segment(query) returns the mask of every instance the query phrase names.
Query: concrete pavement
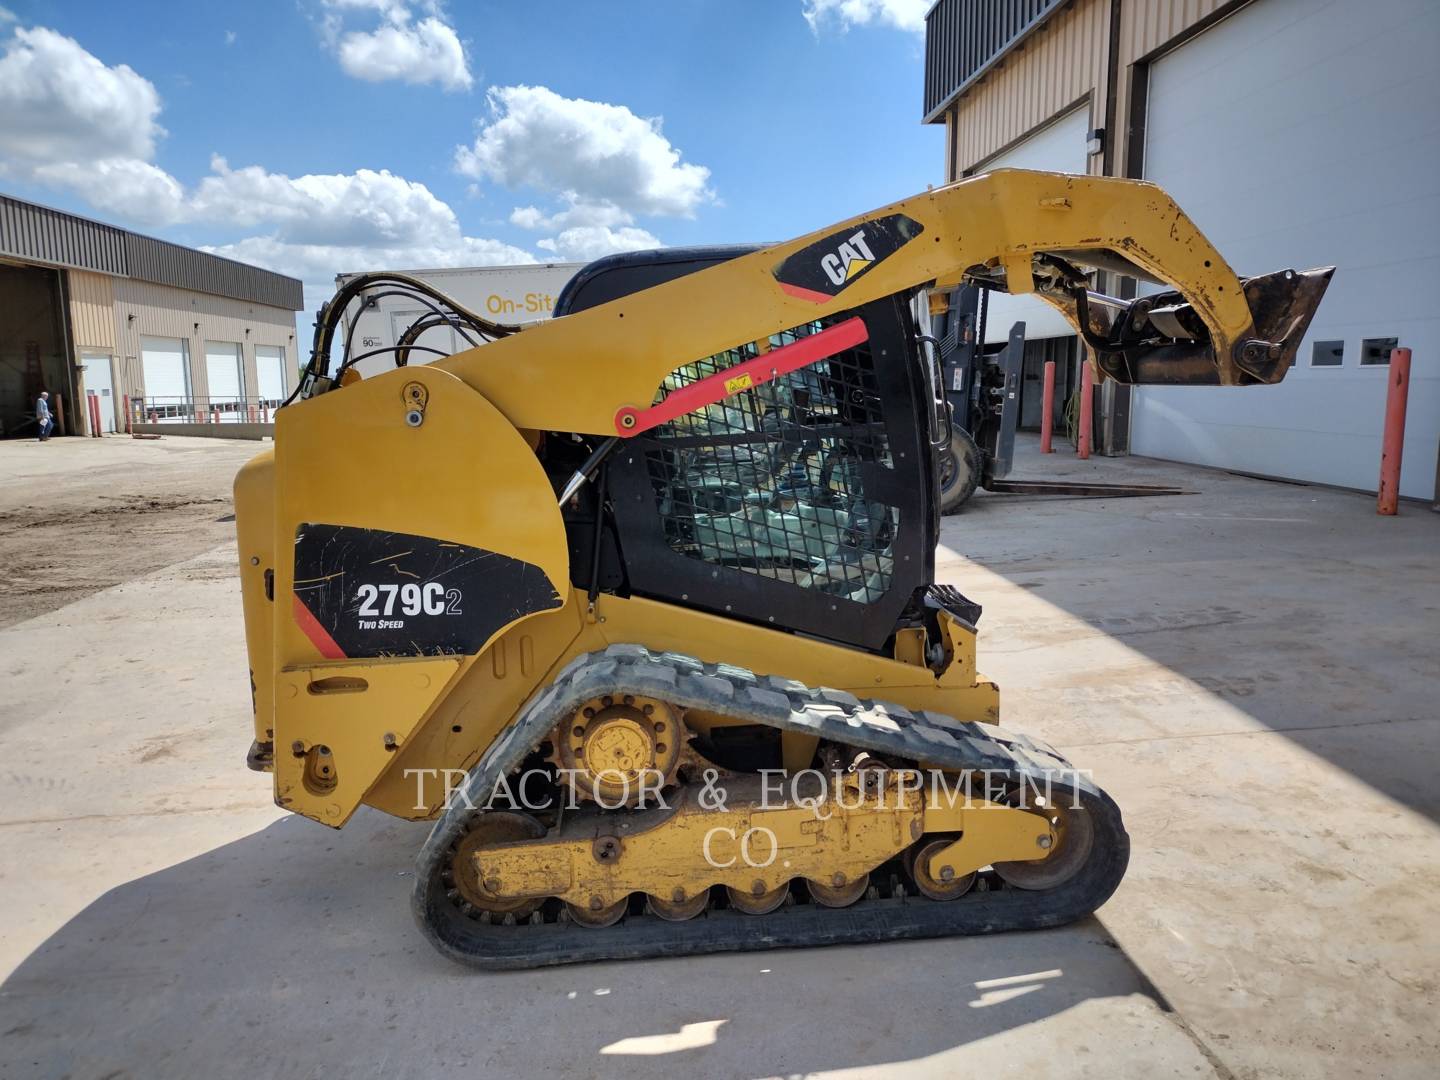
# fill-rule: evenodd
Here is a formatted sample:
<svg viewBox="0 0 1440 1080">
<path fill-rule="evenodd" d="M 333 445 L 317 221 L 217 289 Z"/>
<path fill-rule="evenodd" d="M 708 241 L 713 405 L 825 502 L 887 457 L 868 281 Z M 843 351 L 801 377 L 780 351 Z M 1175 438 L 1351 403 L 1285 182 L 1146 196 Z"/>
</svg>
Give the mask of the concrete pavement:
<svg viewBox="0 0 1440 1080">
<path fill-rule="evenodd" d="M 984 604 L 980 667 L 1001 682 L 1005 723 L 1057 742 L 1118 798 L 1134 841 L 1130 876 L 1095 920 L 1040 934 L 605 965 L 490 976 L 462 972 L 434 955 L 408 920 L 411 859 L 427 827 L 365 813 L 338 834 L 270 806 L 267 779 L 243 769 L 250 713 L 232 545 L 225 544 L 0 630 L 1 773 L 0 1075 L 178 1077 L 529 1075 L 562 1070 L 581 1076 L 949 1075 L 1017 1070 L 1039 1076 L 1431 1076 L 1440 1051 L 1433 1021 L 1440 940 L 1432 915 L 1440 855 L 1440 725 L 1433 634 L 1440 605 L 1440 517 L 1415 507 L 1382 522 L 1364 497 L 1138 461 L 1040 461 L 1022 452 L 1021 473 L 1084 471 L 1104 480 L 1179 480 L 1200 495 L 1095 503 L 982 495 L 944 526 L 941 575 Z"/>
</svg>

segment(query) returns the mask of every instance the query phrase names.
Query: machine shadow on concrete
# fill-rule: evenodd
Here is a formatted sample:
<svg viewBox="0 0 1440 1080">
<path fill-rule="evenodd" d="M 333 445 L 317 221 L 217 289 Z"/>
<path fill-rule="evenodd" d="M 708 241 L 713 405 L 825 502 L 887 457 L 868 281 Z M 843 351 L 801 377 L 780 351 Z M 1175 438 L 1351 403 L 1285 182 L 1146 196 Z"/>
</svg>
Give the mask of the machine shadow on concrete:
<svg viewBox="0 0 1440 1080">
<path fill-rule="evenodd" d="M 463 1075 L 789 1075 L 911 1061 L 988 1039 L 1096 1000 L 1127 1016 L 1177 1036 L 1148 985 L 1095 918 L 1057 931 L 831 949 L 763 952 L 494 974 L 467 972 L 433 953 L 410 920 L 411 860 L 428 827 L 364 811 L 340 834 L 293 816 L 194 858 L 111 889 L 50 936 L 0 988 L 6 1076 L 433 1076 L 458 1070 Z M 1075 1014 L 1076 1033 L 1095 1019 Z"/>
</svg>

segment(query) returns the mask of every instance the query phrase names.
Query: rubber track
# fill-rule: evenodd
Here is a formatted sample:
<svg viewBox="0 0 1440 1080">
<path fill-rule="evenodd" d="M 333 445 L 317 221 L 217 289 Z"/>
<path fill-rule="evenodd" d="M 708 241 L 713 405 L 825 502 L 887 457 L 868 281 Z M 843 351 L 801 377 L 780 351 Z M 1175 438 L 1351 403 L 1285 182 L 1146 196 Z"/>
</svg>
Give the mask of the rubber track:
<svg viewBox="0 0 1440 1080">
<path fill-rule="evenodd" d="M 591 961 L 1000 932 L 1060 926 L 1089 914 L 1106 901 L 1118 885 L 1128 864 L 1129 841 L 1116 805 L 1049 745 L 989 724 L 970 723 L 776 677 L 763 677 L 732 665 L 710 664 L 676 653 L 657 653 L 637 645 L 616 645 L 572 660 L 551 685 L 538 692 L 467 776 L 462 793 L 440 817 L 418 856 L 411 909 L 423 933 L 441 953 L 463 964 L 486 969 L 512 969 Z M 1094 853 L 1080 873 L 1061 887 L 1036 893 L 1006 887 L 939 903 L 918 897 L 862 901 L 844 910 L 796 904 L 761 917 L 720 909 L 678 924 L 649 916 L 628 916 L 615 926 L 599 930 L 566 923 L 500 925 L 467 918 L 448 899 L 442 877 L 448 851 L 474 812 L 466 805 L 484 806 L 499 779 L 514 770 L 563 718 L 588 701 L 606 694 L 645 696 L 915 761 L 952 771 L 983 770 L 1018 782 L 1029 779 L 1059 788 L 1062 776 L 1091 816 L 1095 834 Z"/>
</svg>

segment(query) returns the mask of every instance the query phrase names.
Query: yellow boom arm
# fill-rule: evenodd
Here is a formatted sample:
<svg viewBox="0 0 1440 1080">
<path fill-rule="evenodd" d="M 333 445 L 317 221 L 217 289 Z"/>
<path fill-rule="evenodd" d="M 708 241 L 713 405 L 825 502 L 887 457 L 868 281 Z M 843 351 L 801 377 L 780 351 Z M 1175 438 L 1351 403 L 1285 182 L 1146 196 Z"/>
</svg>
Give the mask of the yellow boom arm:
<svg viewBox="0 0 1440 1080">
<path fill-rule="evenodd" d="M 1230 385 L 1281 380 L 1332 271 L 1285 272 L 1243 282 L 1171 198 L 1151 183 L 1003 169 L 948 185 L 798 239 L 782 243 L 438 362 L 479 391 L 519 428 L 624 435 L 616 416 L 651 406 L 663 379 L 679 366 L 837 312 L 928 284 L 953 285 L 967 277 L 1015 293 L 1033 292 L 1060 309 L 1089 344 L 1102 374 L 1124 382 L 1173 382 Z M 1087 267 L 1113 269 L 1172 286 L 1174 290 L 1130 304 L 1086 293 L 1079 275 Z M 1136 326 L 1137 312 L 1152 316 Z"/>
</svg>

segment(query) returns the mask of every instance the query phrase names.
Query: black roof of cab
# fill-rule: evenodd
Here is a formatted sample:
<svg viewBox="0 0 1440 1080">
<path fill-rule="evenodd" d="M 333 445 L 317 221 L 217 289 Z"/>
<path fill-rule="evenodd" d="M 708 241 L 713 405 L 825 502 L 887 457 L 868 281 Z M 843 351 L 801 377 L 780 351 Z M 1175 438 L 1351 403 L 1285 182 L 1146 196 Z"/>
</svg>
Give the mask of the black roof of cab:
<svg viewBox="0 0 1440 1080">
<path fill-rule="evenodd" d="M 589 263 L 573 276 L 562 289 L 552 313 L 557 317 L 580 312 L 752 252 L 765 245 L 740 244 L 648 250 L 610 255 Z"/>
</svg>

